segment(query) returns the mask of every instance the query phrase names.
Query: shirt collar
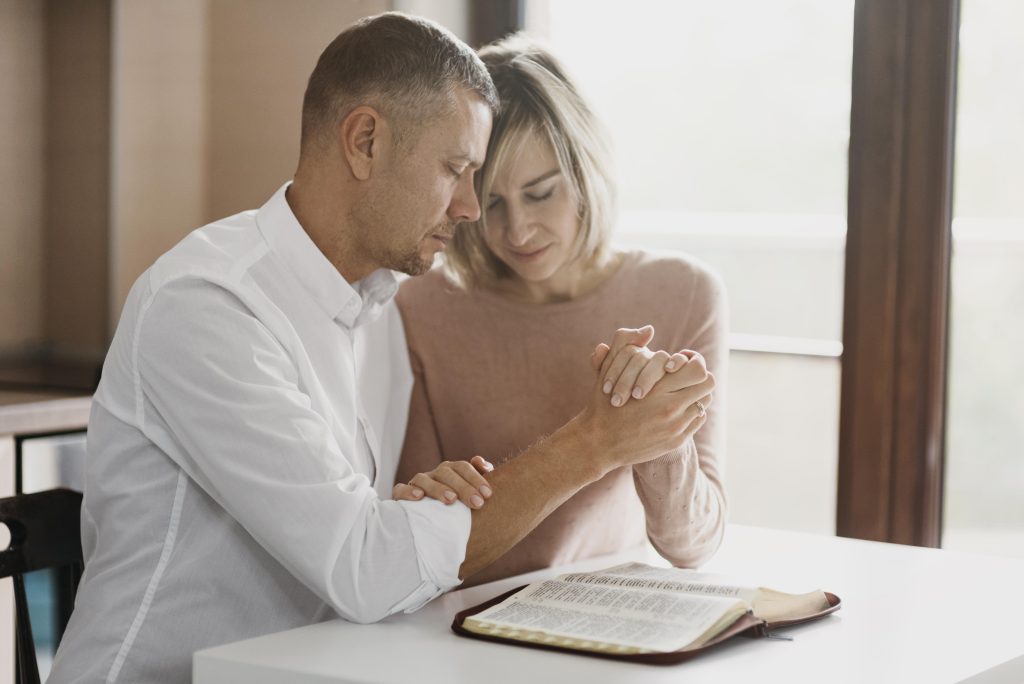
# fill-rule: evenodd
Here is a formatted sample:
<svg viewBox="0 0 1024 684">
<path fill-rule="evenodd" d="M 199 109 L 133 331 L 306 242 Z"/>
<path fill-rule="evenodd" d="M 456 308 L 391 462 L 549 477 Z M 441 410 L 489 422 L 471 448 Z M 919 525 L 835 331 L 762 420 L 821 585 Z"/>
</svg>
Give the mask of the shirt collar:
<svg viewBox="0 0 1024 684">
<path fill-rule="evenodd" d="M 286 200 L 285 193 L 291 182 L 287 182 L 257 212 L 256 221 L 261 233 L 273 252 L 279 257 L 328 316 L 351 328 L 370 322 L 378 317 L 386 304 L 393 298 L 399 287 L 394 273 L 386 269 L 378 269 L 362 280 L 352 284 L 348 283 L 309 237 L 298 221 Z"/>
</svg>

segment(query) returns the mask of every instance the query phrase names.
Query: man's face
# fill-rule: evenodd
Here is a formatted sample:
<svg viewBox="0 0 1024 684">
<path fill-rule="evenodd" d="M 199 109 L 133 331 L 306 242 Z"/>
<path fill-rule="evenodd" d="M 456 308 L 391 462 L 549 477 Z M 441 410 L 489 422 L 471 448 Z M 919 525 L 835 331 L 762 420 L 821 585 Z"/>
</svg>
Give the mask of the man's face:
<svg viewBox="0 0 1024 684">
<path fill-rule="evenodd" d="M 444 250 L 458 223 L 478 220 L 481 210 L 474 191 L 473 175 L 483 162 L 493 117 L 488 106 L 476 94 L 459 91 L 455 96 L 454 112 L 428 121 L 420 130 L 408 130 L 407 149 L 382 149 L 380 164 L 376 166 L 364 198 L 353 211 L 352 217 L 360 229 L 360 237 L 369 257 L 377 266 L 419 276 L 429 270 L 437 253 Z"/>
</svg>

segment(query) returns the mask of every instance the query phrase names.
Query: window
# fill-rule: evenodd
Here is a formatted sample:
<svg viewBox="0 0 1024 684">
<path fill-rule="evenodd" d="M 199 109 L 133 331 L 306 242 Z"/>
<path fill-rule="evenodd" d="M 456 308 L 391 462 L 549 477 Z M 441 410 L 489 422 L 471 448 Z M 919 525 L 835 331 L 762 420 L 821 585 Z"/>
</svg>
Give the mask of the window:
<svg viewBox="0 0 1024 684">
<path fill-rule="evenodd" d="M 526 29 L 551 44 L 609 129 L 615 145 L 621 213 L 616 239 L 622 244 L 685 251 L 711 264 L 724 278 L 730 295 L 732 348 L 729 384 L 727 480 L 734 522 L 826 532 L 834 532 L 847 175 L 854 2 L 783 1 L 767 4 L 756 0 L 656 2 L 649 0 L 607 6 L 576 0 L 532 0 L 526 4 Z"/>
<path fill-rule="evenodd" d="M 1024 61 L 1024 5 L 988 0 L 964 0 L 961 9 L 960 48 L 954 177 L 954 207 L 946 463 L 942 544 L 946 548 L 1024 556 L 1024 505 L 1020 504 L 1024 481 L 1024 277 L 1024 131 L 1024 76 L 1019 68 Z"/>
</svg>

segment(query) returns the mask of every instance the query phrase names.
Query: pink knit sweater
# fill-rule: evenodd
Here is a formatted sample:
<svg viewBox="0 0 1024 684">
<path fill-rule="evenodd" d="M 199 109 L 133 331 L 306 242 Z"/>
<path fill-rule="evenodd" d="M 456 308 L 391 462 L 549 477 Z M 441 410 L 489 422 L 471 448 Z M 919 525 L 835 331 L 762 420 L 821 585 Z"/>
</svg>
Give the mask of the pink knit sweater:
<svg viewBox="0 0 1024 684">
<path fill-rule="evenodd" d="M 628 252 L 618 270 L 597 289 L 575 300 L 545 305 L 521 303 L 487 290 L 464 290 L 451 283 L 439 269 L 404 282 L 397 297 L 405 327 L 415 378 L 408 428 L 396 482 L 405 482 L 418 472 L 431 470 L 443 460 L 463 460 L 479 453 L 498 466 L 558 428 L 584 408 L 596 379 L 588 360 L 597 342 L 609 341 L 616 328 L 652 324 L 657 331 L 651 349 L 694 349 L 704 355 L 718 382 L 706 425 L 682 448 L 642 465 L 619 469 L 576 493 L 504 556 L 469 581 L 474 584 L 627 548 L 642 542 L 644 533 L 664 557 L 677 566 L 695 566 L 710 558 L 721 542 L 727 512 L 721 474 L 724 447 L 723 396 L 727 358 L 725 294 L 719 279 L 703 265 L 686 256 Z"/>
</svg>

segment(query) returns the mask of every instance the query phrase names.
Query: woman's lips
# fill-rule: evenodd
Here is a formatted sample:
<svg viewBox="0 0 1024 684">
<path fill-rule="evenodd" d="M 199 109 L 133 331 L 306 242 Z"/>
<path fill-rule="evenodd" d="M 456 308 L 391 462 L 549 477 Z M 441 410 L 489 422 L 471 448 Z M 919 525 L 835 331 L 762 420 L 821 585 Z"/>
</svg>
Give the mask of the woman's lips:
<svg viewBox="0 0 1024 684">
<path fill-rule="evenodd" d="M 511 250 L 508 252 L 516 259 L 522 261 L 529 261 L 537 259 L 547 251 L 550 246 L 549 244 L 536 250 L 526 252 Z"/>
</svg>

